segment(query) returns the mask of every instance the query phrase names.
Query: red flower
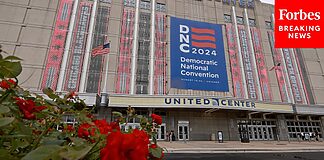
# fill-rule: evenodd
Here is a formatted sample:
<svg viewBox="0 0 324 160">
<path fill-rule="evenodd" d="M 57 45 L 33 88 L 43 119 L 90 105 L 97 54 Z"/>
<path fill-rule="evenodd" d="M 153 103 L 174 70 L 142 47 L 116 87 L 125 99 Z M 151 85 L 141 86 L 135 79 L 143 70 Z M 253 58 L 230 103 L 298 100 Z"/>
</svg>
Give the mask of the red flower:
<svg viewBox="0 0 324 160">
<path fill-rule="evenodd" d="M 19 107 L 20 111 L 24 114 L 24 118 L 32 120 L 32 119 L 36 119 L 36 115 L 34 113 L 40 112 L 41 111 L 47 108 L 48 107 L 42 106 L 35 106 L 35 102 L 31 100 L 25 100 L 17 97 L 16 99 L 15 97 L 16 103 Z"/>
<path fill-rule="evenodd" d="M 0 87 L 4 89 L 8 89 L 12 86 L 16 85 L 16 82 L 14 80 L 10 79 L 8 80 L 2 80 L 0 83 Z"/>
<path fill-rule="evenodd" d="M 161 125 L 162 123 L 162 117 L 158 115 L 154 114 L 151 114 L 151 115 L 153 122 L 154 122 L 158 125 Z"/>
<path fill-rule="evenodd" d="M 64 130 L 68 132 L 70 132 L 74 131 L 74 129 L 73 125 L 67 125 L 65 129 Z"/>
<path fill-rule="evenodd" d="M 91 125 L 87 123 L 83 123 L 85 124 L 81 124 L 78 129 L 78 136 L 81 138 L 90 138 L 90 136 L 94 136 L 95 134 L 96 127 L 95 129 L 94 126 Z"/>
<path fill-rule="evenodd" d="M 110 125 L 109 127 L 109 125 L 105 119 L 101 119 L 103 120 L 95 120 L 93 121 L 96 126 L 99 130 L 100 133 L 103 134 L 108 134 L 109 131 L 110 133 L 112 129 Z"/>
<path fill-rule="evenodd" d="M 91 119 L 95 119 L 94 118 L 93 114 L 88 114 L 85 116 Z"/>
<path fill-rule="evenodd" d="M 71 92 L 67 95 L 67 98 L 73 98 L 78 95 L 73 91 Z"/>
<path fill-rule="evenodd" d="M 148 154 L 148 148 L 149 140 L 148 136 L 145 132 L 141 130 L 135 129 L 132 133 L 126 134 L 124 134 L 119 131 L 110 133 L 107 137 L 107 143 L 105 147 L 101 150 L 100 154 L 101 160 L 147 160 Z"/>
</svg>

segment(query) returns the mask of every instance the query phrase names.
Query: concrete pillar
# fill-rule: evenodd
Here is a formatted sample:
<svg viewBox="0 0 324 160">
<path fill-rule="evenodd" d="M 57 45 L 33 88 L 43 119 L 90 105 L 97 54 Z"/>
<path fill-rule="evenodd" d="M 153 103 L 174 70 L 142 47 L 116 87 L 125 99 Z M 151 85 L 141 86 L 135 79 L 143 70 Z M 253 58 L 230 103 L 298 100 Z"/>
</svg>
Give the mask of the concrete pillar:
<svg viewBox="0 0 324 160">
<path fill-rule="evenodd" d="M 229 141 L 238 141 L 240 140 L 239 133 L 237 125 L 237 120 L 235 114 L 233 114 L 227 113 L 228 127 L 228 133 L 229 133 L 228 137 Z"/>
<path fill-rule="evenodd" d="M 277 128 L 275 132 L 274 130 L 275 135 L 274 133 L 275 140 L 276 139 L 279 141 L 286 141 L 290 140 L 288 138 L 288 132 L 285 116 L 282 114 L 278 114 L 277 117 Z"/>
</svg>

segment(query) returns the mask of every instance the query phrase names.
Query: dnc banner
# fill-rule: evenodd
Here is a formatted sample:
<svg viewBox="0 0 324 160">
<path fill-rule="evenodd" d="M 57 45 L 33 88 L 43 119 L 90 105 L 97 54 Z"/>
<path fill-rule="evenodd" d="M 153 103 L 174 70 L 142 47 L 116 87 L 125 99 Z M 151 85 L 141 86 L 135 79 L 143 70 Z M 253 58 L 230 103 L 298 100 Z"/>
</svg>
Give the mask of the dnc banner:
<svg viewBox="0 0 324 160">
<path fill-rule="evenodd" d="M 228 80 L 227 76 L 222 31 L 222 26 L 218 24 L 213 24 L 171 17 L 171 61 L 171 88 L 214 91 L 228 91 Z"/>
</svg>

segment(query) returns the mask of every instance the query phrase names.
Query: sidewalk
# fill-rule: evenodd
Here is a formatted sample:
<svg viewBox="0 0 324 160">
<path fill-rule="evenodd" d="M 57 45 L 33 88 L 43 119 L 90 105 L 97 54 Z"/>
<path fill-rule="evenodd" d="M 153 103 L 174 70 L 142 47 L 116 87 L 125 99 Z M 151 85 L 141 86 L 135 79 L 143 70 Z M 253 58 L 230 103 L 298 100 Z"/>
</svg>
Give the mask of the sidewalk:
<svg viewBox="0 0 324 160">
<path fill-rule="evenodd" d="M 216 141 L 186 141 L 188 142 L 180 141 L 167 142 L 165 141 L 159 141 L 157 144 L 166 150 L 166 153 L 246 153 L 269 152 L 324 152 L 324 142 L 305 141 L 301 142 L 295 141 L 291 142 L 285 141 L 252 141 L 249 143 L 242 143 L 239 141 L 224 141 L 223 143 L 219 143 Z"/>
</svg>

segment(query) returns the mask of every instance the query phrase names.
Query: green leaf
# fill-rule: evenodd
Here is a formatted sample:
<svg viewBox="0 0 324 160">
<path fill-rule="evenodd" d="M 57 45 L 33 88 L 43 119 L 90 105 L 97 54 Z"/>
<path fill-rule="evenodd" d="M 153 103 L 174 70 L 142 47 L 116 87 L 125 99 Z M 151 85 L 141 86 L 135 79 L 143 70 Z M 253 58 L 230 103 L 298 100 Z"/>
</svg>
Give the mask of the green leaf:
<svg viewBox="0 0 324 160">
<path fill-rule="evenodd" d="M 59 105 L 54 101 L 46 99 L 45 101 L 49 104 L 55 106 Z"/>
<path fill-rule="evenodd" d="M 3 117 L 5 118 L 0 118 L 0 127 L 2 127 L 7 125 L 13 122 L 15 119 L 14 117 Z"/>
<path fill-rule="evenodd" d="M 89 146 L 88 146 L 81 148 L 83 149 L 77 150 L 73 148 L 69 148 L 68 151 L 61 152 L 60 155 L 64 158 L 62 159 L 72 160 L 76 160 L 84 158 L 89 152 L 92 149 L 93 145 Z"/>
<path fill-rule="evenodd" d="M 5 60 L 22 60 L 22 59 L 15 56 L 8 56 L 3 59 Z"/>
<path fill-rule="evenodd" d="M 163 150 L 162 148 L 153 148 L 155 149 L 151 148 L 149 150 L 152 155 L 157 158 L 161 158 Z"/>
<path fill-rule="evenodd" d="M 31 127 L 27 127 L 23 122 L 19 121 L 16 123 L 14 124 L 17 126 L 18 132 L 19 130 L 21 134 L 22 133 L 28 136 L 31 136 L 32 134 L 32 128 Z"/>
<path fill-rule="evenodd" d="M 55 160 L 60 160 L 59 152 L 65 148 L 57 145 L 44 145 L 46 146 L 41 146 L 30 152 L 25 156 L 21 159 L 24 160 L 50 160 L 48 159 Z"/>
<path fill-rule="evenodd" d="M 19 160 L 19 158 L 15 157 L 8 152 L 8 150 L 2 149 L 0 149 L 0 159 L 5 160 L 6 159 L 10 160 L 8 159 L 13 160 Z"/>
<path fill-rule="evenodd" d="M 18 138 L 18 137 L 14 139 L 13 138 L 11 144 L 13 145 L 11 146 L 13 150 L 15 150 L 21 148 L 25 148 L 29 146 L 30 144 L 30 143 L 27 139 L 23 138 Z"/>
<path fill-rule="evenodd" d="M 0 72 L 2 76 L 9 78 L 14 78 L 18 76 L 22 71 L 22 67 L 20 62 L 15 62 L 3 61 L 2 63 L 1 61 L 0 68 Z"/>
<path fill-rule="evenodd" d="M 53 90 L 50 88 L 44 88 L 43 91 L 44 95 L 45 93 L 49 98 L 54 99 L 58 99 L 59 97 L 59 96 L 55 94 Z"/>
<path fill-rule="evenodd" d="M 66 142 L 66 140 L 60 140 L 50 139 L 46 139 L 40 143 L 43 145 L 57 145 L 61 146 L 65 143 L 63 142 Z"/>
<path fill-rule="evenodd" d="M 2 114 L 10 112 L 10 111 L 9 107 L 1 105 L 0 106 L 0 114 Z"/>
</svg>

